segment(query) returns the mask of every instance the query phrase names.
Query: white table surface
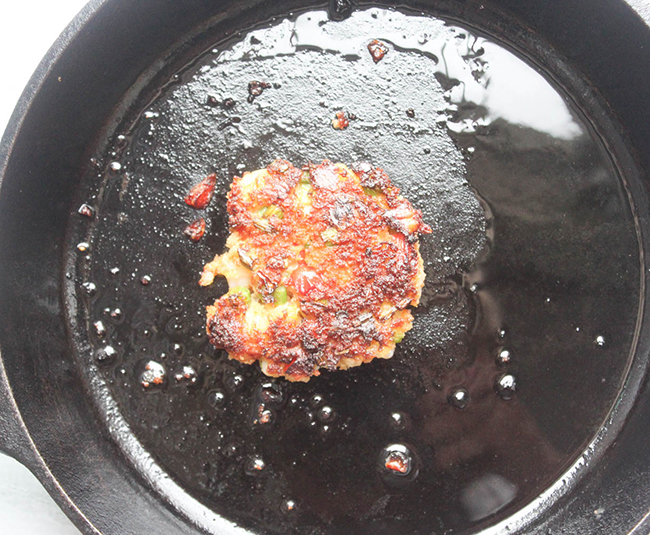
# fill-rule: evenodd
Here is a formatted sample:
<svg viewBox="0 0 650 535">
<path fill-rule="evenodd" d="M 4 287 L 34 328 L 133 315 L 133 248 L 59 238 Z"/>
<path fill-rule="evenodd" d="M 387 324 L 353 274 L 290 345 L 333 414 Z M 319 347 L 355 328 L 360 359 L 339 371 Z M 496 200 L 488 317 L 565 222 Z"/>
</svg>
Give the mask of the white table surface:
<svg viewBox="0 0 650 535">
<path fill-rule="evenodd" d="M 0 133 L 4 131 L 15 104 L 32 73 L 48 49 L 68 23 L 85 4 L 87 0 L 0 0 Z M 5 535 L 80 535 L 78 531 L 62 512 L 36 479 L 27 469 L 12 459 L 0 454 L 0 534 Z"/>
</svg>

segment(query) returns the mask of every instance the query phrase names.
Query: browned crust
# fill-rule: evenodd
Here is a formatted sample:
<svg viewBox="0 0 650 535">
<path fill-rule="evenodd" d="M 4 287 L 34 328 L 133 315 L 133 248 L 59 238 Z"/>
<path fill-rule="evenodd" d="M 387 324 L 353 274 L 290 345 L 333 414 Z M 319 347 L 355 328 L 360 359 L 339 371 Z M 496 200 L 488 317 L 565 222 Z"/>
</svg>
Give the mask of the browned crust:
<svg viewBox="0 0 650 535">
<path fill-rule="evenodd" d="M 354 164 L 351 169 L 325 160 L 318 166 L 309 164 L 300 170 L 284 160 L 276 160 L 267 169 L 262 184 L 252 189 L 239 177 L 235 177 L 228 198 L 229 224 L 252 267 L 252 290 L 260 302 L 273 306 L 273 292 L 280 283 L 285 286 L 290 297 L 299 303 L 299 318 L 290 321 L 283 316 L 274 317 L 267 329 L 253 334 L 245 328 L 246 301 L 239 295 L 227 295 L 217 300 L 208 311 L 207 331 L 212 345 L 227 350 L 231 357 L 246 363 L 259 360 L 266 374 L 307 381 L 321 367 L 332 369 L 369 361 L 377 357 L 389 358 L 394 348 L 394 332 L 403 333 L 411 328 L 412 316 L 405 307 L 418 304 L 422 282 L 422 264 L 417 245 L 418 235 L 432 231 L 422 220 L 421 214 L 405 200 L 383 171 L 365 164 Z M 301 179 L 308 184 L 311 207 L 308 214 L 296 195 Z M 260 208 L 270 206 L 278 207 L 282 217 L 272 215 L 265 220 L 263 228 L 256 221 Z"/>
</svg>

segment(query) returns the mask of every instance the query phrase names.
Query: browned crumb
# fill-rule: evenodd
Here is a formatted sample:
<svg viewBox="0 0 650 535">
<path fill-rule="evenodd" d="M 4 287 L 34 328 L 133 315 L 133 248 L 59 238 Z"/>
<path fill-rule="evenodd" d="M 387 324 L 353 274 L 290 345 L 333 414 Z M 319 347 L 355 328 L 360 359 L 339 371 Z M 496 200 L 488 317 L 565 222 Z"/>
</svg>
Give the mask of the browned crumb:
<svg viewBox="0 0 650 535">
<path fill-rule="evenodd" d="M 368 44 L 368 49 L 372 57 L 374 62 L 377 63 L 382 60 L 385 55 L 386 55 L 388 51 L 388 47 L 382 42 L 376 39 L 375 39 Z"/>
<path fill-rule="evenodd" d="M 248 83 L 248 91 L 249 95 L 248 99 L 247 99 L 249 103 L 252 103 L 256 97 L 261 95 L 265 89 L 269 89 L 273 86 L 269 83 L 255 80 Z"/>
<path fill-rule="evenodd" d="M 332 125 L 334 129 L 341 130 L 346 129 L 349 125 L 349 119 L 343 111 L 337 112 L 335 117 L 332 121 Z"/>
</svg>

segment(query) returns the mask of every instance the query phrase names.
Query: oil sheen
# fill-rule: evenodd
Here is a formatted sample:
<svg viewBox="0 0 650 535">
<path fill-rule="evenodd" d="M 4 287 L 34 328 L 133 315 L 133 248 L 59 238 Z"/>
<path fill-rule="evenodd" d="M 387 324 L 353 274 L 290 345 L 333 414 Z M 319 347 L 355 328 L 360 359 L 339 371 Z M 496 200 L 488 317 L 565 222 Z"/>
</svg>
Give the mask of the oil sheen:
<svg viewBox="0 0 650 535">
<path fill-rule="evenodd" d="M 112 416 L 126 423 L 139 444 L 168 477 L 207 508 L 256 533 L 470 533 L 504 520 L 546 490 L 578 457 L 596 433 L 616 399 L 627 369 L 639 304 L 639 250 L 632 212 L 622 178 L 587 116 L 539 67 L 479 32 L 433 17 L 375 8 L 356 11 L 340 22 L 319 11 L 298 13 L 215 44 L 181 70 L 142 109 L 134 109 L 111 135 L 109 151 L 98 153 L 88 173 L 88 195 L 73 222 L 78 232 L 70 253 L 78 258 L 77 292 L 84 305 L 91 350 L 84 364 L 93 383 L 114 406 Z M 227 290 L 224 280 L 204 289 L 197 285 L 202 265 L 222 250 L 228 233 L 225 196 L 233 175 L 263 167 L 279 156 L 297 165 L 326 158 L 347 163 L 364 160 L 383 168 L 434 230 L 420 241 L 427 275 L 421 306 L 414 310 L 415 322 L 392 358 L 343 372 L 326 372 L 303 385 L 268 379 L 257 368 L 230 361 L 207 343 L 204 308 Z M 182 202 L 190 187 L 213 171 L 219 177 L 215 198 L 205 211 L 195 211 Z M 183 235 L 185 227 L 200 216 L 207 220 L 206 235 L 196 244 Z M 367 46 L 376 38 L 387 52 L 376 62 Z M 331 127 L 339 111 L 351 120 L 345 130 Z"/>
</svg>

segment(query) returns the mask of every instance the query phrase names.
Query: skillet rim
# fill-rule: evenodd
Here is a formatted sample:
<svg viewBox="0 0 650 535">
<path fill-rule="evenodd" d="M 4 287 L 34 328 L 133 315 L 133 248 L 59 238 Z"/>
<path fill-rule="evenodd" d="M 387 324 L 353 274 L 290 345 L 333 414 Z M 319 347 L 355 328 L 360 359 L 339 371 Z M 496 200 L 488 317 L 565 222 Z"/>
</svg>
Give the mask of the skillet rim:
<svg viewBox="0 0 650 535">
<path fill-rule="evenodd" d="M 4 441 L 0 447 L 25 464 L 30 468 L 82 531 L 89 533 L 99 533 L 65 492 L 39 452 L 21 415 L 21 411 L 16 403 L 1 354 L 0 355 L 0 406 L 9 407 L 0 417 L 0 435 Z M 57 40 L 39 65 L 20 98 L 6 129 L 0 143 L 0 193 L 2 189 L 3 181 L 15 142 L 19 137 L 27 113 L 38 96 L 39 91 L 58 60 L 64 55 L 79 32 L 103 6 L 114 0 L 92 0 L 72 21 Z M 623 0 L 620 4 L 626 4 L 643 20 L 646 27 L 650 26 L 650 5 L 638 0 Z M 632 531 L 642 530 L 650 526 L 649 511 Z M 642 223 L 647 227 L 648 221 Z M 644 395 L 640 394 L 637 400 Z"/>
</svg>

